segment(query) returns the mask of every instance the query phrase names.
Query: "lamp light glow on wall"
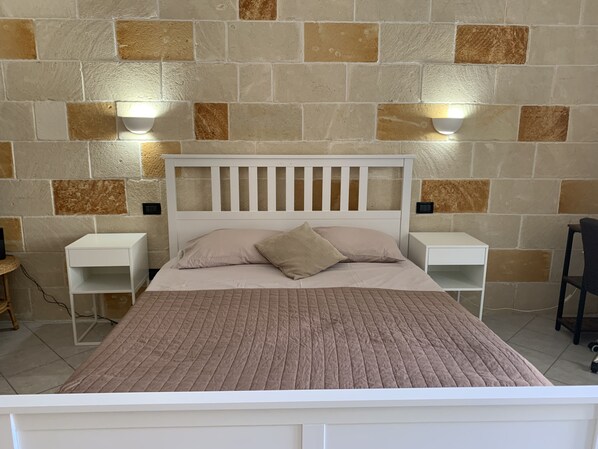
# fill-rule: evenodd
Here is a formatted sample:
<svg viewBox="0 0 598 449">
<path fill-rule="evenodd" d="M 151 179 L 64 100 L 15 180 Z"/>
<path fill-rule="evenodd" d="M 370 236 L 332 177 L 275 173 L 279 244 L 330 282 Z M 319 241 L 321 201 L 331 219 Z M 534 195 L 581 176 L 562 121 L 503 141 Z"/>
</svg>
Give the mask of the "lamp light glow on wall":
<svg viewBox="0 0 598 449">
<path fill-rule="evenodd" d="M 432 118 L 433 125 L 436 131 L 441 134 L 446 135 L 451 135 L 457 132 L 461 127 L 463 123 L 464 118 L 452 117 L 447 118 Z"/>
<path fill-rule="evenodd" d="M 127 130 L 134 134 L 140 135 L 148 133 L 154 125 L 156 112 L 153 108 L 146 104 L 142 103 L 131 105 L 121 117 L 123 123 Z"/>
</svg>

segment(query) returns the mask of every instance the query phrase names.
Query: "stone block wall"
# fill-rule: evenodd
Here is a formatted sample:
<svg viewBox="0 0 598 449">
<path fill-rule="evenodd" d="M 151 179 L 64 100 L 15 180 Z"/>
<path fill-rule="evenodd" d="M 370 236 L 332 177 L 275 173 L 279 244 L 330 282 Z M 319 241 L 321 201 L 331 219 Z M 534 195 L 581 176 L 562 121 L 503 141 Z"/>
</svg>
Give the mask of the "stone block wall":
<svg viewBox="0 0 598 449">
<path fill-rule="evenodd" d="M 566 224 L 598 212 L 598 2 L 591 0 L 50 0 L 3 0 L 0 4 L 0 226 L 4 227 L 8 247 L 52 295 L 68 300 L 63 246 L 89 232 L 149 232 L 150 266 L 157 268 L 168 259 L 166 217 L 141 215 L 141 202 L 164 202 L 163 166 L 159 155 L 166 153 L 303 154 L 416 153 L 414 199 L 436 202 L 437 214 L 413 217 L 413 230 L 465 231 L 491 244 L 487 306 L 532 309 L 555 305 L 566 236 Z M 32 284 L 18 273 L 12 278 L 18 315 L 24 319 L 66 319 L 62 310 L 44 302 Z M 142 102 L 158 116 L 152 132 L 140 138 L 126 131 L 118 117 Z M 466 115 L 463 128 L 448 138 L 433 131 L 430 119 L 456 113 Z M 206 180 L 183 173 L 180 182 L 194 206 L 206 203 Z M 374 204 L 391 204 L 396 195 L 390 174 L 381 173 L 372 192 Z M 574 269 L 581 269 L 580 245 L 575 250 Z"/>
</svg>

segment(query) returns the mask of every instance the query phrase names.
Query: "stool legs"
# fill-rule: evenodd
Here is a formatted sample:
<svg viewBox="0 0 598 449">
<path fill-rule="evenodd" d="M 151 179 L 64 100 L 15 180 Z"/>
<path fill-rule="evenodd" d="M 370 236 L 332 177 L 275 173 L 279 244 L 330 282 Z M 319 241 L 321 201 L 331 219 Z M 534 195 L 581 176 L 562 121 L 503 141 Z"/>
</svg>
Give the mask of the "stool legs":
<svg viewBox="0 0 598 449">
<path fill-rule="evenodd" d="M 10 295 L 8 281 L 8 275 L 2 276 L 3 280 L 4 298 L 6 301 L 7 308 L 6 310 L 8 313 L 11 320 L 12 324 L 14 330 L 18 330 L 20 328 L 13 310 Z"/>
<path fill-rule="evenodd" d="M 555 329 L 558 331 L 561 327 L 561 320 L 563 315 L 564 303 L 566 292 L 567 282 L 564 278 L 568 276 L 571 258 L 573 241 L 574 236 L 575 232 L 571 229 L 569 229 L 566 247 L 563 269 L 561 286 L 557 311 L 557 315 L 555 325 Z"/>
<path fill-rule="evenodd" d="M 582 327 L 584 311 L 585 306 L 586 294 L 587 293 L 585 288 L 581 288 L 580 295 L 577 315 L 576 320 L 573 343 L 576 345 L 579 344 Z"/>
</svg>

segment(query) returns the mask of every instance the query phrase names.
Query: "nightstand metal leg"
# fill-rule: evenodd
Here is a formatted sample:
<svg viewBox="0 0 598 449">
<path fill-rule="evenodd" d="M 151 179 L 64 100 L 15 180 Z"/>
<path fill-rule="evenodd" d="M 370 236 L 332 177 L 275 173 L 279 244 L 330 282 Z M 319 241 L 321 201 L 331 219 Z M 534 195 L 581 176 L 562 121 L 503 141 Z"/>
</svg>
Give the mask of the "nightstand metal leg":
<svg viewBox="0 0 598 449">
<path fill-rule="evenodd" d="M 479 311 L 479 317 L 480 321 L 482 321 L 484 306 L 485 289 L 484 288 L 481 292 L 480 302 Z"/>
<path fill-rule="evenodd" d="M 74 296 L 71 292 L 70 297 L 70 303 L 71 317 L 73 332 L 74 345 L 78 345 L 77 329 L 76 324 L 76 312 L 75 307 Z"/>
<path fill-rule="evenodd" d="M 461 291 L 457 291 L 457 302 L 460 303 L 461 299 Z"/>
</svg>

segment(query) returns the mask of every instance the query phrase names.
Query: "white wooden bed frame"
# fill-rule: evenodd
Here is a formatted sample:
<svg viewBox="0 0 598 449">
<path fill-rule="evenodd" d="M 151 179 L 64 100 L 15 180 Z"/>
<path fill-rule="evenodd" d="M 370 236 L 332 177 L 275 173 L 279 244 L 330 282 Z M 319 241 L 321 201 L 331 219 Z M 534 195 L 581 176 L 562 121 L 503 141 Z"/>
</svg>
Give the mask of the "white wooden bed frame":
<svg viewBox="0 0 598 449">
<path fill-rule="evenodd" d="M 598 449 L 598 386 L 572 387 L 492 388 L 460 388 L 221 392 L 43 395 L 0 396 L 0 449 L 104 449 L 212 448 L 223 449 L 434 449 L 442 448 L 483 449 Z M 217 228 L 245 227 L 288 229 L 306 220 L 319 225 L 356 225 L 382 230 L 394 235 L 405 253 L 409 226 L 412 156 L 278 156 L 274 157 L 206 156 L 166 156 L 166 163 L 170 249 L 173 256 L 188 239 Z M 367 211 L 367 183 L 359 183 L 359 211 L 348 211 L 349 167 L 359 167 L 360 180 L 367 179 L 369 167 L 403 167 L 402 211 Z M 176 211 L 175 167 L 213 167 L 212 195 L 216 206 L 212 212 Z M 341 167 L 341 211 L 312 211 L 310 180 L 316 167 L 323 167 L 323 205 L 329 204 L 331 171 L 325 167 Z M 267 169 L 268 211 L 257 211 L 257 167 L 287 167 L 285 211 L 276 211 L 273 190 L 276 184 L 272 168 Z M 293 211 L 291 206 L 294 195 L 293 167 L 305 167 L 306 211 Z M 231 211 L 220 211 L 220 170 L 216 167 L 231 167 Z M 239 211 L 239 167 L 248 167 L 250 196 L 249 211 Z"/>
</svg>

